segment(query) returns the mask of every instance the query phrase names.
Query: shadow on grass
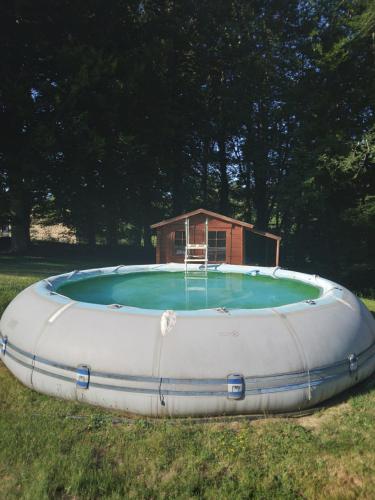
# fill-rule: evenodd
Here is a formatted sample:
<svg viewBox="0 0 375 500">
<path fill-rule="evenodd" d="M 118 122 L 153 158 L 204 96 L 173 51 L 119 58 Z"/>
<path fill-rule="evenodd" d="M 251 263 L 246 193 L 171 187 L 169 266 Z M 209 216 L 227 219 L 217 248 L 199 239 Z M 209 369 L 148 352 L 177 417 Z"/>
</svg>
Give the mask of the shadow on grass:
<svg viewBox="0 0 375 500">
<path fill-rule="evenodd" d="M 50 258 L 32 256 L 28 257 L 22 257 L 6 255 L 0 255 L 0 273 L 20 276 L 21 275 L 48 277 L 55 274 L 59 274 L 77 269 L 86 269 L 96 267 L 104 267 L 119 264 L 118 259 L 80 258 Z"/>
<path fill-rule="evenodd" d="M 348 402 L 352 397 L 357 396 L 362 396 L 370 394 L 375 392 L 375 372 L 363 381 L 357 384 L 337 395 L 324 402 L 321 407 L 325 408 L 335 406 L 341 403 Z"/>
</svg>

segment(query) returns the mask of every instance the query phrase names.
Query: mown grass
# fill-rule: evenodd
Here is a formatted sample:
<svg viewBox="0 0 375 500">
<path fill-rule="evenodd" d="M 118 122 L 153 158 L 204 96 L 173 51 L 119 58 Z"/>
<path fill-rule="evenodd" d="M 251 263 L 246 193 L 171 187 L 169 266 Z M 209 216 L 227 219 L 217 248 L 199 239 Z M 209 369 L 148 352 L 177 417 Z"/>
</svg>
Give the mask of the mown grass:
<svg viewBox="0 0 375 500">
<path fill-rule="evenodd" d="M 8 499 L 17 498 L 35 499 L 44 498 L 204 498 L 375 498 L 375 378 L 370 379 L 318 412 L 302 418 L 196 423 L 190 420 L 179 421 L 135 419 L 131 421 L 118 419 L 120 414 L 41 395 L 24 387 L 0 363 L 0 498 Z M 40 278 L 75 268 L 112 264 L 108 262 L 83 262 L 0 257 L 0 313 L 19 290 Z M 366 305 L 375 313 L 375 301 L 365 300 Z"/>
</svg>

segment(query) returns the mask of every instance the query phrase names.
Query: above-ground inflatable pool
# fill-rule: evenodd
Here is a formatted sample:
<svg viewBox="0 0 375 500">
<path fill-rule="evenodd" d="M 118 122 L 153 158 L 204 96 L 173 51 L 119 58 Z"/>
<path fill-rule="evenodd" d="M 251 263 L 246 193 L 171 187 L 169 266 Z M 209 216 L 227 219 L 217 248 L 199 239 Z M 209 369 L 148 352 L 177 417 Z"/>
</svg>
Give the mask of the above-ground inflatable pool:
<svg viewBox="0 0 375 500">
<path fill-rule="evenodd" d="M 185 274 L 183 264 L 140 266 L 122 266 L 73 272 L 48 278 L 27 288 L 10 303 L 0 320 L 1 359 L 13 374 L 26 385 L 40 392 L 64 398 L 151 416 L 190 416 L 284 412 L 300 410 L 313 406 L 337 394 L 369 376 L 375 371 L 375 321 L 364 305 L 348 290 L 323 278 L 282 269 L 212 264 L 206 274 L 194 263 Z"/>
</svg>

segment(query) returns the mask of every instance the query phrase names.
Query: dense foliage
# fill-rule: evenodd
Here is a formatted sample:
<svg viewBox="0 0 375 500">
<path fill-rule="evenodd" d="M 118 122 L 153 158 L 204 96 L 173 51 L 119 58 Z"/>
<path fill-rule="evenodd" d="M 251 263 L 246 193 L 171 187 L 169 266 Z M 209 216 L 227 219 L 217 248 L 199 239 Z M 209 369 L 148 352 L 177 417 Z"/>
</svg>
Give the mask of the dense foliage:
<svg viewBox="0 0 375 500">
<path fill-rule="evenodd" d="M 23 252 L 29 243 L 30 216 L 61 222 L 75 229 L 80 240 L 93 246 L 100 240 L 112 247 L 123 241 L 135 245 L 150 246 L 150 223 L 201 206 L 255 223 L 261 229 L 270 228 L 283 236 L 283 264 L 309 268 L 333 276 L 358 273 L 373 267 L 375 212 L 374 174 L 375 152 L 374 98 L 375 94 L 375 2 L 366 0 L 135 0 L 104 2 L 4 0 L 0 7 L 0 128 L 0 223 L 12 223 L 12 250 Z"/>
</svg>

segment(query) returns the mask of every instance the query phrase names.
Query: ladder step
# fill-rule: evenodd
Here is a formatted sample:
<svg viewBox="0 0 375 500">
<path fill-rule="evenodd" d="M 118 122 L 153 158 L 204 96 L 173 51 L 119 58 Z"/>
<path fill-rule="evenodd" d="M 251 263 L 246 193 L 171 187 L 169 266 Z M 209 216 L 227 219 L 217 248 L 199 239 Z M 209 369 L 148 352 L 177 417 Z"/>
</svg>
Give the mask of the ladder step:
<svg viewBox="0 0 375 500">
<path fill-rule="evenodd" d="M 184 260 L 186 261 L 184 262 L 207 262 L 207 259 L 199 258 L 188 258 Z"/>
<path fill-rule="evenodd" d="M 205 244 L 189 244 L 185 246 L 189 249 L 206 249 L 207 247 L 207 245 Z"/>
</svg>

